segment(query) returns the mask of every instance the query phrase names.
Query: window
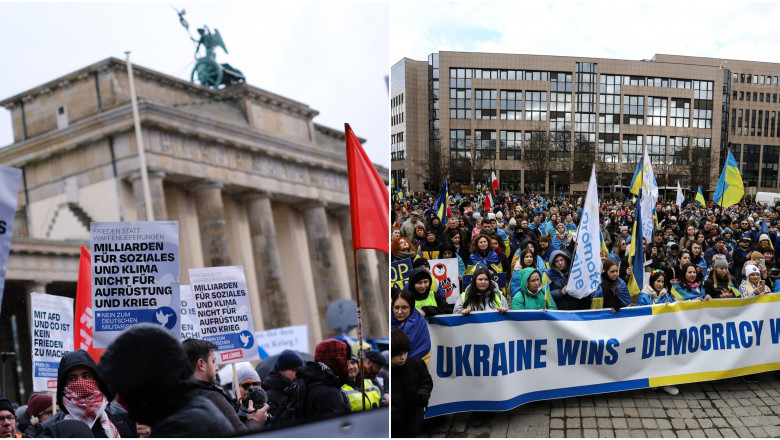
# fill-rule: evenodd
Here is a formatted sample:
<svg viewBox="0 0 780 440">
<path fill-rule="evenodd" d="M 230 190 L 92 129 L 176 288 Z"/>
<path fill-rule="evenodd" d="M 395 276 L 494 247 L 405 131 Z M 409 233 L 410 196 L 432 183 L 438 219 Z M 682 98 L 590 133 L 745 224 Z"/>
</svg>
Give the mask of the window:
<svg viewBox="0 0 780 440">
<path fill-rule="evenodd" d="M 670 122 L 670 126 L 681 127 L 689 127 L 690 109 L 690 100 L 683 98 L 671 98 Z"/>
<path fill-rule="evenodd" d="M 404 133 L 400 132 L 391 136 L 391 161 L 397 161 L 404 160 L 405 156 L 405 150 Z"/>
<path fill-rule="evenodd" d="M 761 146 L 757 145 L 746 144 L 744 147 L 742 162 L 742 176 L 745 187 L 754 186 L 758 186 L 759 158 Z"/>
<path fill-rule="evenodd" d="M 634 164 L 638 163 L 642 155 L 643 135 L 633 135 L 623 134 L 622 163 L 630 163 Z"/>
<path fill-rule="evenodd" d="M 761 176 L 761 186 L 764 187 L 777 188 L 778 186 L 777 180 L 778 176 L 778 163 L 780 163 L 780 147 L 776 146 L 765 146 L 764 146 Z"/>
<path fill-rule="evenodd" d="M 688 137 L 669 137 L 669 161 L 674 165 L 687 165 L 689 161 Z"/>
<path fill-rule="evenodd" d="M 525 120 L 547 121 L 547 92 L 533 91 L 525 91 Z M 533 73 L 539 73 L 538 71 Z"/>
<path fill-rule="evenodd" d="M 667 126 L 667 112 L 668 98 L 648 97 L 648 125 L 655 126 Z"/>
<path fill-rule="evenodd" d="M 472 156 L 472 145 L 471 130 L 450 130 L 450 156 L 452 168 L 456 169 L 467 166 Z"/>
<path fill-rule="evenodd" d="M 479 89 L 475 91 L 475 119 L 496 119 L 497 109 L 497 90 L 483 90 Z"/>
<path fill-rule="evenodd" d="M 623 123 L 633 125 L 644 125 L 644 97 L 642 96 L 624 95 L 623 100 Z"/>
<path fill-rule="evenodd" d="M 617 163 L 619 159 L 620 145 L 619 136 L 616 134 L 611 134 L 599 133 L 599 152 L 598 159 L 600 162 L 613 163 Z"/>
<path fill-rule="evenodd" d="M 522 120 L 522 91 L 506 90 L 502 90 L 500 93 L 500 118 L 503 120 Z"/>
<path fill-rule="evenodd" d="M 450 119 L 471 119 L 471 80 L 473 69 L 450 68 L 450 100 L 449 104 L 450 110 Z"/>
<path fill-rule="evenodd" d="M 647 136 L 647 146 L 649 157 L 652 164 L 666 164 L 666 136 Z"/>
<path fill-rule="evenodd" d="M 475 159 L 485 159 L 494 160 L 496 157 L 496 131 L 492 130 L 475 130 Z"/>
<path fill-rule="evenodd" d="M 500 151 L 500 160 L 521 160 L 522 135 L 522 131 L 506 131 L 502 130 L 500 133 L 500 143 L 499 147 Z"/>
</svg>

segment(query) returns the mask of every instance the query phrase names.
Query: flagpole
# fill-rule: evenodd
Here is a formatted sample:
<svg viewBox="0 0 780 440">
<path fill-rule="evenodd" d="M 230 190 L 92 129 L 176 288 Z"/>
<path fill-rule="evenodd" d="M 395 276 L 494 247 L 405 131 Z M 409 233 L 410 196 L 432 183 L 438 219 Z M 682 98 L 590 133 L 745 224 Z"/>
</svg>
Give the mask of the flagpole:
<svg viewBox="0 0 780 440">
<path fill-rule="evenodd" d="M 362 316 L 360 302 L 358 268 L 359 262 L 357 258 L 357 249 L 353 249 L 354 267 L 357 314 L 358 320 L 358 348 L 360 379 L 360 385 L 364 412 L 366 409 L 366 402 L 365 377 L 363 366 L 363 349 L 362 326 Z"/>
</svg>

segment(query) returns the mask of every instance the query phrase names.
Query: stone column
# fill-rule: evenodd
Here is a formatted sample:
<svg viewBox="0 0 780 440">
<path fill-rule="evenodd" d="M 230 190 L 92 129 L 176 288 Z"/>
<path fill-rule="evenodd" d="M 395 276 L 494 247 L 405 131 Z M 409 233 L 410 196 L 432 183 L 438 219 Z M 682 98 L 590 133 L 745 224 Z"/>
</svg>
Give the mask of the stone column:
<svg viewBox="0 0 780 440">
<path fill-rule="evenodd" d="M 200 229 L 200 234 L 204 265 L 207 267 L 228 266 L 232 265 L 230 255 L 231 250 L 227 232 L 227 227 L 221 190 L 223 185 L 215 182 L 205 182 L 191 186 L 191 190 L 196 199 L 197 213 Z"/>
<path fill-rule="evenodd" d="M 25 283 L 25 290 L 28 295 L 33 292 L 40 293 L 46 293 L 46 286 L 49 282 L 37 280 L 32 280 Z"/>
<path fill-rule="evenodd" d="M 381 308 L 378 298 L 387 293 L 388 288 L 382 289 L 376 277 L 372 277 L 370 268 L 372 264 L 369 257 L 372 250 L 362 249 L 357 250 L 357 262 L 354 261 L 351 221 L 348 210 L 342 209 L 336 214 L 340 226 L 349 273 L 348 277 L 353 299 L 357 299 L 355 292 L 355 264 L 358 264 L 358 276 L 360 291 L 360 302 L 363 325 L 363 333 L 365 337 L 384 337 L 387 333 L 387 321 L 382 319 Z"/>
<path fill-rule="evenodd" d="M 344 213 L 342 209 L 338 211 L 331 212 L 338 220 L 341 233 L 347 268 L 348 273 L 347 275 L 350 282 L 350 286 L 351 298 L 356 298 L 355 286 L 354 282 L 355 264 L 352 245 L 352 231 L 350 218 L 348 212 Z"/>
<path fill-rule="evenodd" d="M 382 316 L 389 320 L 390 306 L 390 290 L 389 267 L 390 256 L 386 253 L 376 250 L 375 251 L 378 262 L 377 264 L 378 268 L 379 281 L 381 289 L 379 290 L 381 296 L 379 301 L 380 307 L 380 312 Z"/>
<path fill-rule="evenodd" d="M 149 170 L 148 176 L 153 214 L 156 221 L 165 220 L 169 220 L 166 204 L 163 183 L 166 173 L 161 171 L 155 171 Z M 132 185 L 135 198 L 139 221 L 144 221 L 149 219 L 146 213 L 141 175 L 140 172 L 133 172 L 128 179 Z"/>
<path fill-rule="evenodd" d="M 247 210 L 255 270 L 262 307 L 263 320 L 265 328 L 277 328 L 291 325 L 288 299 L 281 286 L 283 276 L 275 226 L 269 194 L 254 194 L 246 197 Z"/>
<path fill-rule="evenodd" d="M 373 255 L 375 251 L 371 249 L 360 249 L 357 251 L 358 267 L 358 274 L 360 285 L 360 296 L 363 321 L 364 336 L 371 337 L 384 337 L 388 335 L 388 317 L 382 312 L 384 300 L 388 295 L 389 287 L 380 285 L 379 276 L 372 276 L 371 266 L 376 267 L 376 262 Z"/>
<path fill-rule="evenodd" d="M 27 207 L 23 206 L 16 209 L 15 215 L 12 234 L 16 236 L 22 236 L 26 237 L 29 236 L 29 229 L 27 213 Z"/>
<path fill-rule="evenodd" d="M 333 273 L 333 262 L 335 258 L 335 250 L 332 244 L 327 215 L 325 208 L 322 204 L 312 203 L 299 206 L 299 209 L 303 215 L 307 237 L 312 273 L 315 284 L 317 303 L 323 337 L 332 336 L 336 334 L 328 324 L 326 316 L 327 309 L 330 303 L 340 298 L 339 289 L 338 274 Z"/>
</svg>

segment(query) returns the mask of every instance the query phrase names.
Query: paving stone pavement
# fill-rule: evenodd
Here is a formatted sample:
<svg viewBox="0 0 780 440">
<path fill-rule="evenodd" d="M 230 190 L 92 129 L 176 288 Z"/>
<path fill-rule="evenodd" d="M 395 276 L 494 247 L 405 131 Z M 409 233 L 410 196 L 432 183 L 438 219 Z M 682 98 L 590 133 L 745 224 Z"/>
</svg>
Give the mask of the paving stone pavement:
<svg viewBox="0 0 780 440">
<path fill-rule="evenodd" d="M 773 372 L 757 375 L 759 383 L 746 383 L 739 377 L 714 381 L 679 385 L 680 394 L 673 397 L 662 390 L 645 389 L 529 403 L 509 411 L 488 413 L 473 412 L 447 415 L 425 420 L 420 437 L 534 438 L 538 437 L 665 438 L 754 438 L 780 438 L 780 378 Z"/>
</svg>

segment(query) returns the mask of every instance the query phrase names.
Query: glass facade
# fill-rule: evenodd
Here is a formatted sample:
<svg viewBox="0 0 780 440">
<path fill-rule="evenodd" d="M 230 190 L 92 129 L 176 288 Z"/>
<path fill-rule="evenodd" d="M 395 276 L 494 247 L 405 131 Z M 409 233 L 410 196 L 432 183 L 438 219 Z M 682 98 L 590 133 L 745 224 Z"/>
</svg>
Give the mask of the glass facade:
<svg viewBox="0 0 780 440">
<path fill-rule="evenodd" d="M 508 131 L 502 130 L 500 133 L 500 143 L 499 147 L 501 160 L 521 160 L 522 146 L 522 131 Z"/>
</svg>

